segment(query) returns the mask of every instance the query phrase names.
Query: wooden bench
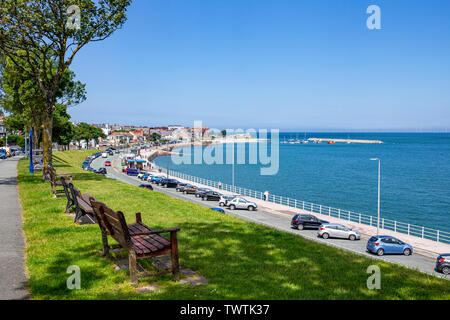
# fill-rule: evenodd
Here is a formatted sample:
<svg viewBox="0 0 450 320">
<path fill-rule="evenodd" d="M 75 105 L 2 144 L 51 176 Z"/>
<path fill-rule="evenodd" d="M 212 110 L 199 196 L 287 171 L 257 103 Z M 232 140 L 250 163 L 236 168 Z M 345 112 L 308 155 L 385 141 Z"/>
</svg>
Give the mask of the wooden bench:
<svg viewBox="0 0 450 320">
<path fill-rule="evenodd" d="M 75 205 L 69 185 L 66 181 L 66 179 L 65 177 L 61 177 L 60 180 L 64 190 L 67 200 L 66 208 L 64 212 L 67 213 L 68 213 L 70 208 L 71 208 Z"/>
<path fill-rule="evenodd" d="M 137 283 L 136 267 L 137 259 L 142 259 L 171 253 L 172 271 L 174 281 L 179 281 L 179 270 L 178 249 L 177 232 L 181 229 L 177 228 L 172 228 L 160 230 L 153 230 L 142 222 L 141 213 L 136 213 L 136 222 L 128 226 L 122 211 L 115 212 L 103 203 L 95 200 L 90 200 L 100 227 L 102 236 L 103 250 L 105 255 L 109 254 L 108 235 L 115 239 L 121 246 L 128 251 L 129 261 L 130 278 L 132 283 Z M 170 240 L 159 234 L 170 233 Z"/>
<path fill-rule="evenodd" d="M 64 177 L 68 183 L 72 183 L 72 176 L 69 174 L 56 174 L 55 170 L 52 166 L 48 165 L 47 167 L 50 178 L 51 190 L 51 194 L 55 197 L 62 196 L 62 192 L 65 190 L 57 189 L 59 187 L 63 187 L 62 183 L 61 182 L 61 177 Z"/>
<path fill-rule="evenodd" d="M 87 193 L 83 195 L 78 188 L 71 183 L 69 183 L 68 186 L 71 194 L 71 198 L 75 207 L 75 214 L 74 223 L 80 220 L 84 223 L 88 223 L 92 224 L 97 223 L 92 205 L 91 204 L 91 200 L 97 200 L 93 196 Z"/>
</svg>

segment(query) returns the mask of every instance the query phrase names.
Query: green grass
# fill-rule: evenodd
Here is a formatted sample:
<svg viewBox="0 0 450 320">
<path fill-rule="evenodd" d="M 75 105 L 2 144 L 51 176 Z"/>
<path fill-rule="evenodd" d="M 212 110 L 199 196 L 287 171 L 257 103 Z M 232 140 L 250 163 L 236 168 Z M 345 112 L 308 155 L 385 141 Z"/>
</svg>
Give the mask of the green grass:
<svg viewBox="0 0 450 320">
<path fill-rule="evenodd" d="M 74 184 L 83 192 L 89 192 L 115 210 L 123 210 L 129 223 L 134 222 L 134 212 L 142 212 L 144 222 L 154 228 L 180 227 L 179 238 L 180 262 L 182 266 L 193 269 L 210 281 L 207 285 L 193 286 L 174 283 L 168 274 L 140 280 L 140 286 L 155 282 L 163 287 L 159 291 L 140 293 L 129 282 L 128 273 L 124 271 L 116 272 L 114 263 L 101 255 L 101 237 L 98 225 L 76 225 L 68 215 L 64 214 L 65 198 L 51 198 L 49 182 L 41 182 L 40 174 L 28 175 L 26 161 L 20 161 L 18 171 L 20 200 L 23 208 L 24 230 L 26 241 L 26 267 L 29 278 L 30 293 L 34 299 L 450 299 L 450 282 L 396 265 L 382 262 L 316 243 L 293 235 L 217 213 L 198 205 L 182 201 L 160 193 L 141 189 L 81 170 L 80 166 L 85 156 L 93 152 L 67 151 L 54 153 L 56 172 L 68 172 L 74 174 Z M 367 290 L 367 267 L 375 263 L 382 269 L 381 290 Z M 81 267 L 81 290 L 70 290 L 66 288 L 67 269 L 71 264 Z"/>
</svg>

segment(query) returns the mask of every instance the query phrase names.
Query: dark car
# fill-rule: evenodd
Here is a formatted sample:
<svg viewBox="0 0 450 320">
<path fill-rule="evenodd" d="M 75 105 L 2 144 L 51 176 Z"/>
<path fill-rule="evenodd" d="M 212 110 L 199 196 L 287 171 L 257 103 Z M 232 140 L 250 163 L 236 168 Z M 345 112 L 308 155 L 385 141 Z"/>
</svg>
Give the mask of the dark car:
<svg viewBox="0 0 450 320">
<path fill-rule="evenodd" d="M 202 194 L 202 200 L 206 200 L 219 201 L 221 197 L 221 196 L 222 195 L 217 192 L 213 191 L 209 191 Z"/>
<path fill-rule="evenodd" d="M 194 194 L 196 193 L 198 188 L 196 186 L 190 185 L 186 185 L 183 189 L 182 193 L 183 192 L 185 194 Z"/>
<path fill-rule="evenodd" d="M 106 168 L 99 168 L 99 169 L 94 171 L 95 173 L 104 175 L 108 173 L 107 172 Z"/>
<path fill-rule="evenodd" d="M 187 184 L 185 183 L 178 183 L 176 189 L 176 191 L 181 192 L 183 192 L 184 188 Z"/>
<path fill-rule="evenodd" d="M 140 188 L 144 188 L 146 189 L 153 190 L 153 187 L 149 184 L 143 184 L 139 185 Z"/>
<path fill-rule="evenodd" d="M 178 181 L 174 179 L 169 179 L 165 178 L 167 179 L 162 180 L 160 184 L 162 186 L 165 188 L 176 188 L 178 184 Z"/>
<path fill-rule="evenodd" d="M 195 191 L 195 196 L 200 198 L 200 197 L 204 196 L 202 195 L 209 191 L 213 191 L 212 190 L 205 188 L 198 188 L 196 192 Z"/>
<path fill-rule="evenodd" d="M 321 220 L 314 216 L 309 214 L 295 214 L 291 221 L 291 226 L 299 230 L 303 230 L 304 228 L 319 229 L 320 226 L 324 223 L 328 223 L 327 221 Z"/>
<path fill-rule="evenodd" d="M 127 171 L 126 169 L 126 174 L 132 176 L 137 176 L 139 173 L 140 172 L 136 169 L 130 168 L 129 167 Z"/>
<path fill-rule="evenodd" d="M 437 259 L 436 264 L 436 271 L 440 272 L 446 275 L 450 274 L 450 253 L 445 253 L 447 254 L 440 254 Z"/>
</svg>

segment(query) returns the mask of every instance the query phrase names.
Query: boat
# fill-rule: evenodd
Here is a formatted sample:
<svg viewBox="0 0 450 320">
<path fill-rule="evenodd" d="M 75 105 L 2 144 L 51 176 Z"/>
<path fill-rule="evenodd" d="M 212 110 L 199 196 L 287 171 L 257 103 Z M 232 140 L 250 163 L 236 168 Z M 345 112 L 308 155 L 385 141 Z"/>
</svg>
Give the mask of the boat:
<svg viewBox="0 0 450 320">
<path fill-rule="evenodd" d="M 328 141 L 328 144 L 335 144 L 337 142 L 333 141 Z"/>
</svg>

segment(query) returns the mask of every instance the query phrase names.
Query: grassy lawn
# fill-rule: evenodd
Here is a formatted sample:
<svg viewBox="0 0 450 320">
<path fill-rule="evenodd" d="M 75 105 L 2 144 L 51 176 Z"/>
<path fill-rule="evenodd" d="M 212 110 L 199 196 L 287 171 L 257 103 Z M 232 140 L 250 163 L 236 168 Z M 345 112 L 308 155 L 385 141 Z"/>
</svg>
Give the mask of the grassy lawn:
<svg viewBox="0 0 450 320">
<path fill-rule="evenodd" d="M 85 156 L 94 152 L 67 151 L 54 153 L 56 171 L 73 173 L 74 183 L 83 193 L 88 192 L 114 209 L 123 211 L 129 224 L 134 221 L 134 213 L 140 211 L 146 224 L 154 228 L 179 227 L 179 252 L 181 265 L 194 270 L 209 281 L 208 285 L 194 286 L 172 283 L 170 274 L 159 275 L 149 279 L 140 279 L 140 286 L 155 282 L 163 287 L 159 290 L 140 294 L 129 282 L 128 271 L 114 271 L 115 263 L 101 255 L 101 237 L 98 225 L 76 225 L 70 217 L 63 212 L 66 204 L 65 198 L 51 198 L 49 183 L 40 181 L 40 174 L 31 175 L 27 174 L 27 162 L 23 160 L 19 163 L 18 174 L 20 201 L 23 207 L 24 229 L 26 240 L 26 267 L 29 278 L 30 293 L 34 299 L 450 299 L 450 282 L 399 266 L 374 260 L 313 242 L 300 237 L 217 213 L 198 205 L 182 201 L 159 193 L 141 189 L 81 170 L 81 164 Z M 375 263 L 381 268 L 382 275 L 381 290 L 369 290 L 366 286 L 367 277 L 366 268 Z M 67 268 L 75 264 L 81 268 L 81 290 L 70 290 L 66 288 Z"/>
</svg>

